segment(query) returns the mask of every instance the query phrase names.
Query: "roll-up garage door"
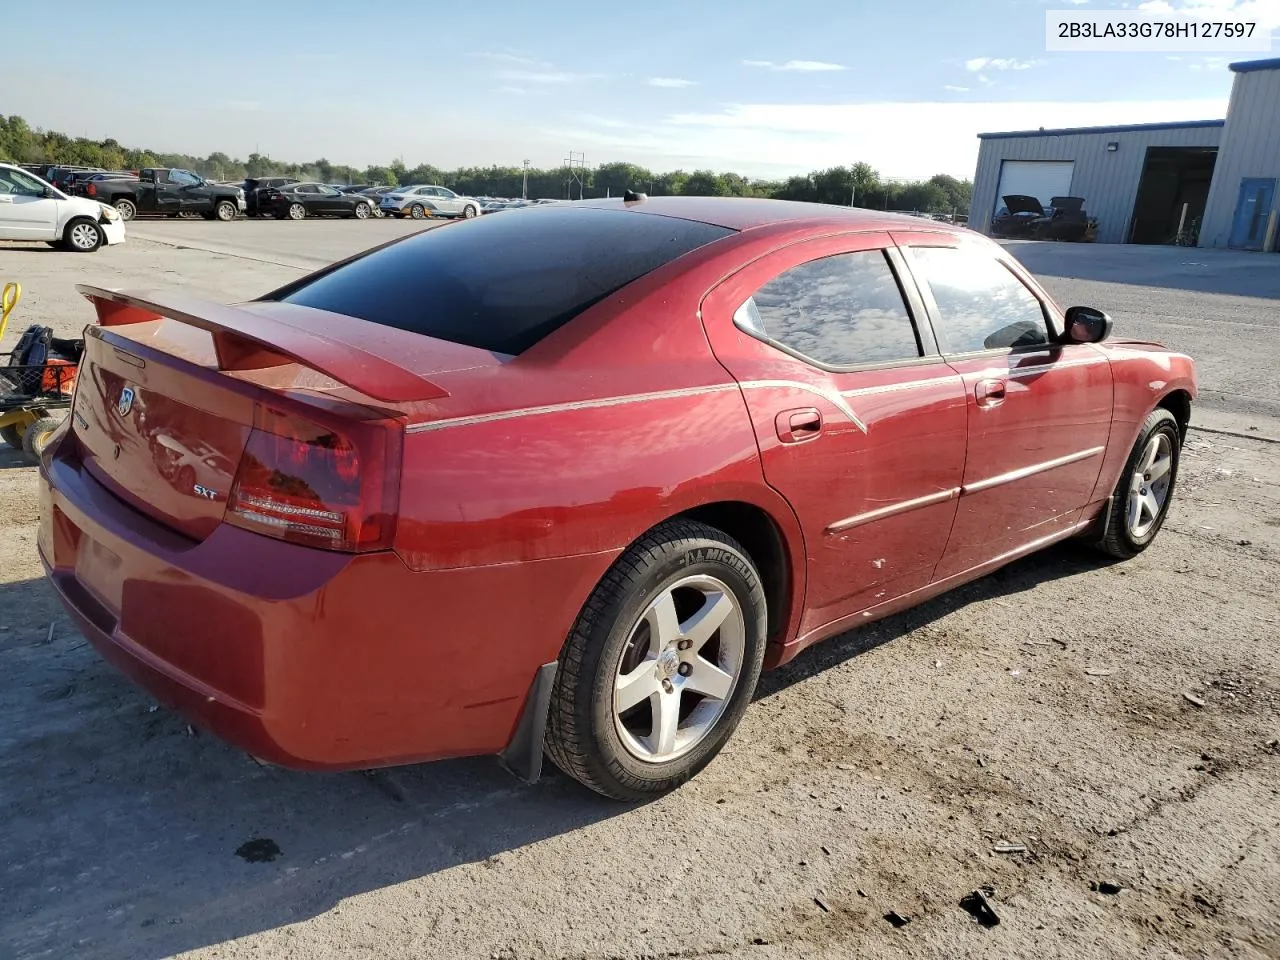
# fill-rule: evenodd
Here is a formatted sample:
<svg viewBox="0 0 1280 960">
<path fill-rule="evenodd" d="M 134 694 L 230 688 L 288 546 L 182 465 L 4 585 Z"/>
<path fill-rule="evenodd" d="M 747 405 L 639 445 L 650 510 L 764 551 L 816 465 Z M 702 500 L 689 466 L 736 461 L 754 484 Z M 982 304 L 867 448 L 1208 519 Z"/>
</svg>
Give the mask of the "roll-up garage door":
<svg viewBox="0 0 1280 960">
<path fill-rule="evenodd" d="M 1006 160 L 1002 162 L 1000 179 L 994 206 L 996 211 L 1004 205 L 1003 197 L 1010 195 L 1027 195 L 1037 198 L 1043 206 L 1048 206 L 1051 198 L 1057 196 L 1070 196 L 1074 161 L 1020 161 Z"/>
</svg>

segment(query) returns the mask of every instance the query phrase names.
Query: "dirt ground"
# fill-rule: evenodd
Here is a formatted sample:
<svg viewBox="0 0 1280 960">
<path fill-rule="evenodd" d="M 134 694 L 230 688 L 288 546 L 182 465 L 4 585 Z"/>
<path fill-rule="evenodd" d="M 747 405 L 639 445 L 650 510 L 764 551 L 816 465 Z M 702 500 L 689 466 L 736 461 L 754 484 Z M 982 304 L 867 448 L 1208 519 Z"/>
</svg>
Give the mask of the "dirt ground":
<svg viewBox="0 0 1280 960">
<path fill-rule="evenodd" d="M 537 786 L 522 785 L 482 758 L 365 774 L 319 776 L 264 768 L 163 711 L 106 666 L 69 625 L 40 576 L 34 470 L 0 451 L 0 959 L 303 958 L 842 958 L 1280 958 L 1280 638 L 1280 420 L 1268 415 L 1280 350 L 1273 292 L 1235 293 L 1154 285 L 1141 295 L 1076 260 L 1048 285 L 1070 302 L 1115 303 L 1118 335 L 1222 331 L 1203 343 L 1210 371 L 1256 366 L 1255 409 L 1234 407 L 1231 384 L 1209 375 L 1201 429 L 1191 432 L 1171 515 L 1153 548 L 1121 565 L 1072 544 L 1050 549 L 917 609 L 825 643 L 764 680 L 756 702 L 724 754 L 684 790 L 639 808 L 604 802 L 553 771 Z M 16 276 L 28 291 L 14 323 L 49 322 L 71 334 L 89 315 L 70 287 L 80 280 L 141 287 L 181 283 L 222 300 L 251 296 L 298 274 L 302 247 L 268 257 L 147 242 L 141 226 L 123 247 L 87 257 L 0 246 L 0 281 Z M 1000 922 L 983 926 L 960 903 L 978 889 Z M 1274 261 L 1257 255 L 1254 267 L 1268 284 Z M 1069 257 L 1107 256 L 1098 248 L 1070 248 Z M 354 225 L 306 224 L 331 232 Z"/>
</svg>

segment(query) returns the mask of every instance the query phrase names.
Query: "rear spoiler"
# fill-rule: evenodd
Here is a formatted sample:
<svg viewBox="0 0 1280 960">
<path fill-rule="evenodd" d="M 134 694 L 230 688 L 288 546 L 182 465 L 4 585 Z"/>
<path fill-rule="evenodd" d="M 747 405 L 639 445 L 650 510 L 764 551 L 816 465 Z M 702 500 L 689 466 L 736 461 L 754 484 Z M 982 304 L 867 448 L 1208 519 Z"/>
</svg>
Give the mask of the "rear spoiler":
<svg viewBox="0 0 1280 960">
<path fill-rule="evenodd" d="M 321 373 L 373 399 L 396 404 L 445 398 L 449 392 L 389 359 L 364 350 L 354 344 L 231 306 L 202 300 L 177 292 L 135 294 L 79 283 L 75 289 L 94 304 L 101 327 L 119 326 L 167 318 L 211 332 L 219 371 L 249 370 L 295 362 Z"/>
</svg>

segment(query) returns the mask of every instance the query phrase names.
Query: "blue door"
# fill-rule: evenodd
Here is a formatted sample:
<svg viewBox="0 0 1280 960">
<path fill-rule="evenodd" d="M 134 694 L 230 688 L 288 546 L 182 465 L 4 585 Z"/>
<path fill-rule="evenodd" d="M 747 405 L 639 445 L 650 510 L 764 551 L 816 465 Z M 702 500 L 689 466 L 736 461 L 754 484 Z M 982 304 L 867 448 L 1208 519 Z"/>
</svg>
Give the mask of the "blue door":
<svg viewBox="0 0 1280 960">
<path fill-rule="evenodd" d="M 1272 207 L 1276 184 L 1276 179 L 1246 178 L 1241 181 L 1239 196 L 1229 242 L 1229 247 L 1251 250 L 1261 250 L 1264 243 L 1268 220 Z"/>
</svg>

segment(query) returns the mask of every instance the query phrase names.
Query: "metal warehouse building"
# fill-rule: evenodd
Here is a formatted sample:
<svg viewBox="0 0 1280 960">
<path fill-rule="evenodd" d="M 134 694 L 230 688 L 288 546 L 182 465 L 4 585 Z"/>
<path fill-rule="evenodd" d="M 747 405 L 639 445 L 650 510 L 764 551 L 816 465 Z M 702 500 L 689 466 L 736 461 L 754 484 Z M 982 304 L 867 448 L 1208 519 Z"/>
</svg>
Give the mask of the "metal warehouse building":
<svg viewBox="0 0 1280 960">
<path fill-rule="evenodd" d="M 1082 197 L 1088 217 L 1097 221 L 1097 242 L 1158 244 L 1173 242 L 1180 232 L 1198 234 L 1198 245 L 1275 251 L 1278 241 L 1277 180 L 1280 176 L 1280 58 L 1231 64 L 1235 75 L 1227 119 L 982 134 L 969 221 L 970 227 L 988 233 L 1006 195 L 1034 196 L 1047 208 L 1054 197 Z"/>
</svg>

